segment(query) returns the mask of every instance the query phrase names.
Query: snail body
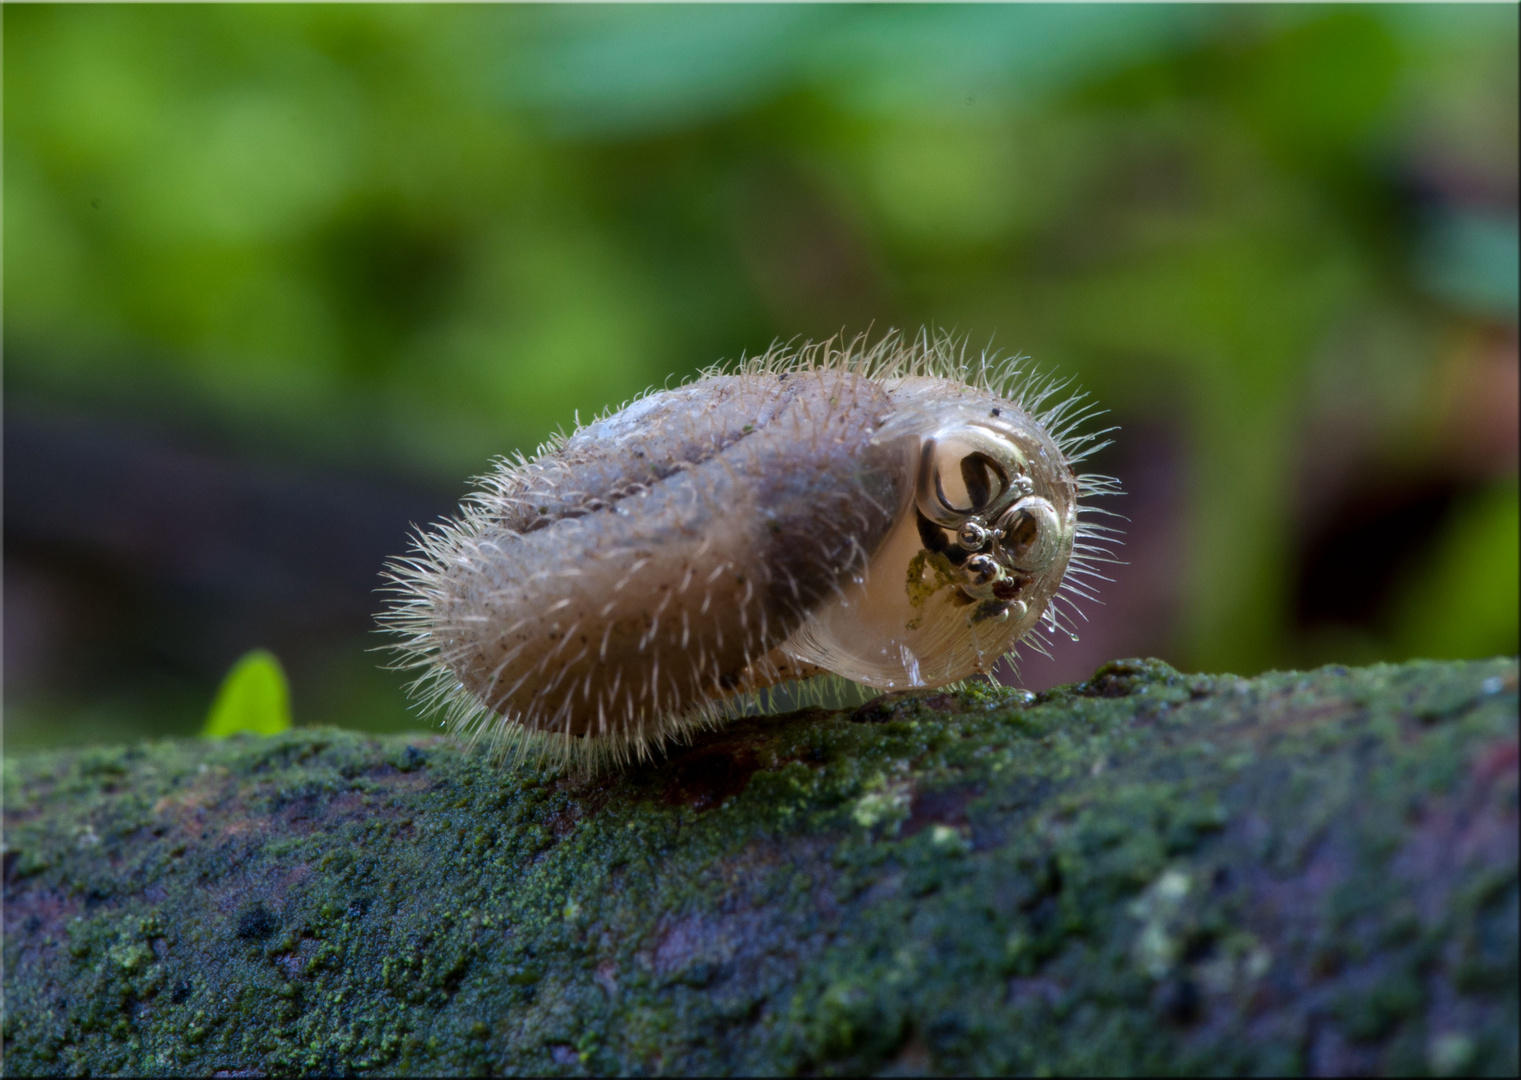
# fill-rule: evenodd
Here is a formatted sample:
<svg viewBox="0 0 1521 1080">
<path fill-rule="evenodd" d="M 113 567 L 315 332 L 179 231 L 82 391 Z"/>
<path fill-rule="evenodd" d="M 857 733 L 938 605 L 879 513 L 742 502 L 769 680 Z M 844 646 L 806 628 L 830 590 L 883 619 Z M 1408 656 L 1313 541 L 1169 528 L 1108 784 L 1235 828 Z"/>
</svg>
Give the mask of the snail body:
<svg viewBox="0 0 1521 1080">
<path fill-rule="evenodd" d="M 782 682 L 830 673 L 882 690 L 946 685 L 989 670 L 1045 617 L 1054 624 L 1053 601 L 1077 562 L 1100 556 L 1079 518 L 1079 495 L 1112 490 L 1111 480 L 1075 475 L 1072 464 L 1095 437 L 1072 435 L 1071 399 L 1054 413 L 1011 391 L 1014 365 L 970 367 L 944 344 L 890 338 L 873 348 L 820 345 L 772 353 L 635 402 L 486 475 L 458 518 L 420 537 L 412 555 L 389 568 L 398 600 L 381 621 L 403 636 L 404 662 L 424 669 L 419 685 L 427 704 L 448 707 L 453 722 L 510 749 L 594 766 L 645 756 L 668 738 L 720 719 L 736 699 Z"/>
</svg>

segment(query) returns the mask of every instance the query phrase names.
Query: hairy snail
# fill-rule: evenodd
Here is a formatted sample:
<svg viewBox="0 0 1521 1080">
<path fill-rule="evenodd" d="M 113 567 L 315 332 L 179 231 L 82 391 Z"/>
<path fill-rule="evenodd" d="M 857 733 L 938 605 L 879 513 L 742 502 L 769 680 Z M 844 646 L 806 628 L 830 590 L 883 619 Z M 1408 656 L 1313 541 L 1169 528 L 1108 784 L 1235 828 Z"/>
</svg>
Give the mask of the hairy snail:
<svg viewBox="0 0 1521 1080">
<path fill-rule="evenodd" d="M 445 708 L 452 723 L 504 749 L 594 767 L 645 757 L 671 737 L 719 721 L 745 696 L 782 682 L 831 673 L 880 690 L 941 686 L 987 672 L 1021 640 L 1070 623 L 1055 602 L 1088 595 L 1076 580 L 1109 556 L 1080 500 L 1117 491 L 1114 480 L 1073 471 L 1104 433 L 1077 433 L 1093 410 L 1052 382 L 1029 383 L 1013 361 L 968 360 L 947 341 L 890 336 L 874 346 L 830 342 L 768 353 L 646 397 L 546 444 L 531 458 L 501 459 L 457 517 L 418 537 L 413 552 L 388 567 L 396 599 L 381 622 L 401 636 L 402 665 L 423 670 L 417 686 L 426 706 Z"/>
</svg>

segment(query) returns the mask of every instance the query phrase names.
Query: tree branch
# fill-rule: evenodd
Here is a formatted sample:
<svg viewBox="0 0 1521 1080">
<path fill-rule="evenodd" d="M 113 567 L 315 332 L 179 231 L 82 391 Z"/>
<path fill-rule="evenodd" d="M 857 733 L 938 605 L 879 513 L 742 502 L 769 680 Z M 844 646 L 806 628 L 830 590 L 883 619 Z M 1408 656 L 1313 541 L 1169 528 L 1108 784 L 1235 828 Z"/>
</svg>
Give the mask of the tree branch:
<svg viewBox="0 0 1521 1080">
<path fill-rule="evenodd" d="M 4 1064 L 8 1073 L 679 1072 L 1517 1072 L 1517 663 L 1500 660 L 1237 677 L 1184 676 L 1157 662 L 1112 663 L 1090 681 L 1028 702 L 1001 689 L 886 697 L 853 712 L 812 711 L 736 722 L 655 764 L 597 780 L 499 766 L 435 737 L 370 738 L 323 728 L 224 742 L 181 741 L 6 759 Z"/>
</svg>

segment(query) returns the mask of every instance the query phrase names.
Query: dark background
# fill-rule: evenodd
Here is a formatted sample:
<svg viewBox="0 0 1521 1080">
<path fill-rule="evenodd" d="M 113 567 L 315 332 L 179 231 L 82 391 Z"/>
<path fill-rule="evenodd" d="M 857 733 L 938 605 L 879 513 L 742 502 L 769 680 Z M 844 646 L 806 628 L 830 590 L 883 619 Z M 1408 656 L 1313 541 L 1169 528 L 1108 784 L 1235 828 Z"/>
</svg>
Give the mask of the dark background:
<svg viewBox="0 0 1521 1080">
<path fill-rule="evenodd" d="M 272 647 L 291 671 L 297 721 L 382 729 L 414 726 L 395 674 L 377 669 L 377 572 L 415 524 L 447 514 L 486 463 L 656 384 L 782 339 L 931 325 L 1075 377 L 1123 429 L 1093 467 L 1123 479 L 1128 547 L 1081 640 L 1024 660 L 1021 678 L 1034 688 L 1083 677 L 1106 658 L 1151 653 L 1187 669 L 1234 670 L 1517 651 L 1517 9 L 1513 6 L 522 7 L 26 6 L 4 7 L 5 533 L 5 735 L 9 748 L 196 731 L 221 675 L 249 647 Z"/>
</svg>

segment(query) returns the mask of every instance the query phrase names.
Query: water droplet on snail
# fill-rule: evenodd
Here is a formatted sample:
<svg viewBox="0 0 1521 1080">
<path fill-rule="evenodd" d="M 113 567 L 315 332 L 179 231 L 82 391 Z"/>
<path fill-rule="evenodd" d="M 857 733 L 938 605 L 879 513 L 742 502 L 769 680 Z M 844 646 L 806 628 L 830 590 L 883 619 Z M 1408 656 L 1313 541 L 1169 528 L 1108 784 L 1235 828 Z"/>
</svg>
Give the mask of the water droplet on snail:
<svg viewBox="0 0 1521 1080">
<path fill-rule="evenodd" d="M 1079 519 L 1079 499 L 1118 491 L 1114 480 L 1074 471 L 1103 433 L 1080 434 L 1085 402 L 1052 382 L 1028 379 L 1017 362 L 968 357 L 946 339 L 890 335 L 876 344 L 824 342 L 717 367 L 684 386 L 647 395 L 488 473 L 454 519 L 418 536 L 410 554 L 388 565 L 393 600 L 380 622 L 400 637 L 398 666 L 418 669 L 414 690 L 424 708 L 444 711 L 450 724 L 507 752 L 595 769 L 648 757 L 669 739 L 721 722 L 748 696 L 780 683 L 833 674 L 872 688 L 941 687 L 990 672 L 1027 635 L 1057 631 L 1056 602 L 1071 604 L 1071 571 L 1106 559 L 1097 527 Z"/>
</svg>

